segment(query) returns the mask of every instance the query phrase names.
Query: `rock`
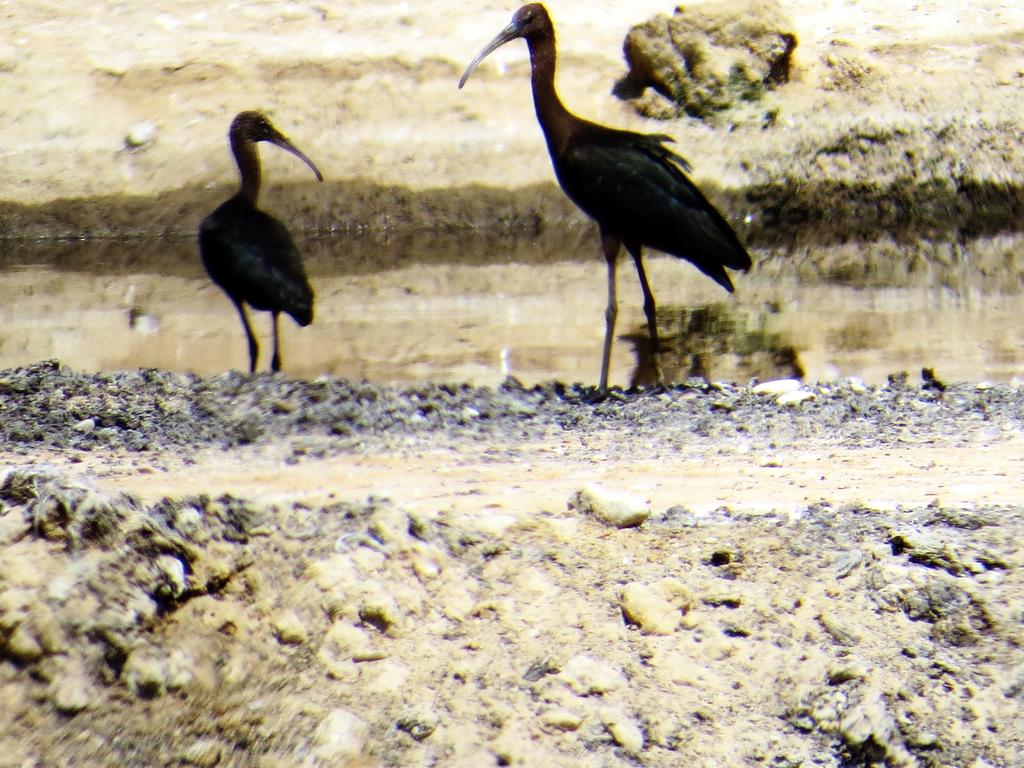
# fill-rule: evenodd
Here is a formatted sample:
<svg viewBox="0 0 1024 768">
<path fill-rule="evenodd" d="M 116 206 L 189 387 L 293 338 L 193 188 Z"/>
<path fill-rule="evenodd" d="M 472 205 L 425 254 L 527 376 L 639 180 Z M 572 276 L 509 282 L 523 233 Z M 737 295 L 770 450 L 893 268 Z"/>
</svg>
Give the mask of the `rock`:
<svg viewBox="0 0 1024 768">
<path fill-rule="evenodd" d="M 395 601 L 390 595 L 384 594 L 366 596 L 359 607 L 359 619 L 384 633 L 394 637 L 398 632 L 398 627 L 401 616 Z"/>
<path fill-rule="evenodd" d="M 92 418 L 85 418 L 74 424 L 72 428 L 77 432 L 82 433 L 90 433 L 96 428 L 96 421 Z"/>
<path fill-rule="evenodd" d="M 1 649 L 7 657 L 19 664 L 31 664 L 42 658 L 45 654 L 41 643 L 26 621 L 18 625 L 7 641 L 6 649 Z"/>
<path fill-rule="evenodd" d="M 935 535 L 918 531 L 907 530 L 892 533 L 889 540 L 894 555 L 906 554 L 910 562 L 943 570 L 954 576 L 960 576 L 968 572 L 969 568 L 960 554 L 952 544 Z"/>
<path fill-rule="evenodd" d="M 401 544 L 407 541 L 409 537 L 410 520 L 408 513 L 396 506 L 386 505 L 374 510 L 368 522 L 368 532 L 375 540 L 385 545 Z"/>
<path fill-rule="evenodd" d="M 188 585 L 185 566 L 181 559 L 168 555 L 161 555 L 155 559 L 155 564 L 162 577 L 162 583 L 158 590 L 161 596 L 176 599 L 180 598 L 185 591 Z"/>
<path fill-rule="evenodd" d="M 854 646 L 859 642 L 859 638 L 829 614 L 822 613 L 818 615 L 817 620 L 824 630 L 832 637 L 834 641 L 840 645 L 848 647 Z"/>
<path fill-rule="evenodd" d="M 621 607 L 627 621 L 638 625 L 644 634 L 669 635 L 678 628 L 686 611 L 691 607 L 692 600 L 687 590 L 679 580 L 672 578 L 667 578 L 648 584 L 637 582 L 630 583 L 623 588 L 621 596 Z"/>
<path fill-rule="evenodd" d="M 167 687 L 167 675 L 164 661 L 146 650 L 136 650 L 130 654 L 121 671 L 121 678 L 134 693 L 142 698 L 153 698 L 163 694 Z"/>
<path fill-rule="evenodd" d="M 438 721 L 435 715 L 431 714 L 427 715 L 420 714 L 416 715 L 407 715 L 400 718 L 396 721 L 396 727 L 400 730 L 406 733 L 416 741 L 422 741 L 429 737 L 434 731 L 438 725 Z"/>
<path fill-rule="evenodd" d="M 328 763 L 332 763 L 358 757 L 364 752 L 369 733 L 369 727 L 363 720 L 345 709 L 337 708 L 330 711 L 318 724 L 313 734 L 314 752 L 317 758 Z"/>
<path fill-rule="evenodd" d="M 795 391 L 789 392 L 779 395 L 776 401 L 779 405 L 786 406 L 795 406 L 812 399 L 816 397 L 815 393 L 808 390 L 801 389 Z"/>
<path fill-rule="evenodd" d="M 380 571 L 384 566 L 386 559 L 386 555 L 382 552 L 369 546 L 358 546 L 351 554 L 352 563 L 356 565 L 363 573 L 371 574 Z"/>
<path fill-rule="evenodd" d="M 461 622 L 471 613 L 477 602 L 477 597 L 467 589 L 467 584 L 463 580 L 446 582 L 435 598 L 435 604 L 447 618 L 453 621 Z"/>
<path fill-rule="evenodd" d="M 626 680 L 618 669 L 607 663 L 586 655 L 578 655 L 571 658 L 564 666 L 557 678 L 563 682 L 578 696 L 600 695 L 620 688 L 626 685 Z"/>
<path fill-rule="evenodd" d="M 880 693 L 875 690 L 869 689 L 862 692 L 858 699 L 849 707 L 840 719 L 838 733 L 851 754 L 861 757 L 865 764 L 880 763 L 902 765 L 915 764 L 900 741 L 898 725 L 890 714 Z"/>
<path fill-rule="evenodd" d="M 848 377 L 843 381 L 851 391 L 857 394 L 867 394 L 869 390 L 863 379 L 856 377 Z"/>
<path fill-rule="evenodd" d="M 466 530 L 472 534 L 481 535 L 491 538 L 500 538 L 519 522 L 517 515 L 492 513 L 487 510 L 476 510 L 471 514 L 460 515 L 452 520 L 448 520 L 450 524 L 462 530 Z"/>
<path fill-rule="evenodd" d="M 91 705 L 96 697 L 97 693 L 91 681 L 79 662 L 75 661 L 69 664 L 52 683 L 50 696 L 55 708 L 60 712 L 67 715 L 72 715 L 85 709 Z"/>
<path fill-rule="evenodd" d="M 195 659 L 191 652 L 179 648 L 171 651 L 164 664 L 164 672 L 167 690 L 183 691 L 189 687 L 196 678 L 197 672 Z"/>
<path fill-rule="evenodd" d="M 154 141 L 157 135 L 157 127 L 155 123 L 151 121 L 141 121 L 130 128 L 125 137 L 125 145 L 131 149 L 138 149 L 150 144 Z"/>
<path fill-rule="evenodd" d="M 829 685 L 840 685 L 846 682 L 857 680 L 865 680 L 868 674 L 867 670 L 855 663 L 836 665 L 829 668 L 826 679 Z"/>
<path fill-rule="evenodd" d="M 614 709 L 606 709 L 602 714 L 602 721 L 615 742 L 630 754 L 637 754 L 643 750 L 644 744 L 644 733 L 634 720 L 621 711 Z"/>
<path fill-rule="evenodd" d="M 758 384 L 751 389 L 752 394 L 762 395 L 779 396 L 794 393 L 801 389 L 803 383 L 796 379 L 779 379 Z"/>
<path fill-rule="evenodd" d="M 182 763 L 203 768 L 211 768 L 219 764 L 225 751 L 225 745 L 216 739 L 208 738 L 196 741 L 180 754 L 179 758 Z"/>
<path fill-rule="evenodd" d="M 408 666 L 402 663 L 384 659 L 384 653 L 375 652 L 375 657 L 354 659 L 360 661 L 377 661 L 372 665 L 366 665 L 362 667 L 360 681 L 366 693 L 370 695 L 379 695 L 392 696 L 401 694 L 413 672 Z"/>
<path fill-rule="evenodd" d="M 568 501 L 568 508 L 592 516 L 604 524 L 618 528 L 634 527 L 643 523 L 650 516 L 650 507 L 648 503 L 635 497 L 609 490 L 595 484 L 586 487 L 576 492 Z"/>
<path fill-rule="evenodd" d="M 274 619 L 272 625 L 278 642 L 285 645 L 301 645 L 308 641 L 308 632 L 307 628 L 295 611 L 290 609 L 281 612 Z"/>
<path fill-rule="evenodd" d="M 672 17 L 659 15 L 632 28 L 625 39 L 624 52 L 630 72 L 616 85 L 615 93 L 622 98 L 633 99 L 634 108 L 645 116 L 666 119 L 687 115 L 703 119 L 739 103 L 759 100 L 766 90 L 788 81 L 797 39 L 792 24 L 775 1 L 735 0 L 731 2 L 678 7 Z M 650 87 L 658 96 L 644 93 Z"/>
<path fill-rule="evenodd" d="M 543 727 L 549 730 L 570 731 L 576 731 L 583 722 L 583 716 L 576 712 L 565 708 L 548 709 L 541 713 L 540 720 Z"/>
<path fill-rule="evenodd" d="M 339 679 L 347 679 L 355 673 L 351 662 L 384 658 L 385 655 L 373 649 L 369 637 L 365 631 L 344 622 L 337 622 L 329 629 L 317 654 L 317 658 L 324 666 L 332 677 Z"/>
</svg>

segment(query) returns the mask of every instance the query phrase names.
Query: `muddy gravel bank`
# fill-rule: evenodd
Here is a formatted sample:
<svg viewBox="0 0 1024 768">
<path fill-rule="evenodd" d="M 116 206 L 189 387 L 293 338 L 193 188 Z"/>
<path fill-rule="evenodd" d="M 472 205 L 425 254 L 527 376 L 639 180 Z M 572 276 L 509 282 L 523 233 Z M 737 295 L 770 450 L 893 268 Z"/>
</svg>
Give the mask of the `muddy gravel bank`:
<svg viewBox="0 0 1024 768">
<path fill-rule="evenodd" d="M 694 382 L 661 392 L 651 390 L 615 391 L 606 401 L 594 402 L 594 387 L 554 383 L 527 388 L 512 379 L 496 389 L 455 384 L 428 384 L 404 389 L 338 379 L 303 381 L 276 375 L 229 373 L 208 378 L 153 370 L 103 374 L 81 374 L 52 361 L 0 372 L 0 448 L 27 453 L 42 447 L 84 451 L 118 449 L 133 451 L 187 450 L 199 446 L 233 446 L 261 441 L 305 440 L 303 451 L 330 452 L 353 450 L 368 441 L 379 444 L 451 442 L 479 439 L 509 449 L 561 430 L 581 435 L 623 431 L 615 450 L 649 455 L 683 446 L 714 450 L 716 446 L 809 444 L 864 447 L 940 440 L 962 445 L 980 436 L 990 440 L 1019 434 L 1024 427 L 1024 391 L 1015 384 L 944 384 L 898 373 L 884 386 L 868 386 L 856 380 L 814 385 L 792 382 L 790 388 L 761 392 L 748 386 Z"/>
<path fill-rule="evenodd" d="M 1020 645 L 1024 519 L 1021 507 L 930 507 L 890 511 L 818 504 L 794 516 L 735 514 L 692 516 L 682 504 L 654 514 L 639 528 L 615 529 L 572 510 L 492 520 L 471 516 L 412 513 L 387 500 L 313 507 L 204 496 L 169 499 L 148 506 L 124 494 L 102 492 L 80 478 L 29 464 L 0 477 L 0 719 L 4 765 L 389 766 L 680 766 L 1018 766 L 1024 750 L 1020 721 L 1024 658 Z"/>
<path fill-rule="evenodd" d="M 760 463 L 774 473 L 797 456 L 810 457 L 814 478 L 844 474 L 834 451 L 937 456 L 936 448 L 965 457 L 983 444 L 990 462 L 1024 433 L 1024 393 L 1018 385 L 949 384 L 900 374 L 878 387 L 850 380 L 828 385 L 775 384 L 757 387 L 695 382 L 663 392 L 618 392 L 596 403 L 591 388 L 564 385 L 477 387 L 433 384 L 402 389 L 336 379 L 301 381 L 278 375 L 191 376 L 151 370 L 89 376 L 46 362 L 0 374 L 0 586 L 0 766 L 538 766 L 1013 766 L 1020 765 L 1024 606 L 1024 510 L 1019 496 L 996 503 L 941 503 L 885 507 L 825 500 L 779 512 L 728 502 L 739 489 L 724 475 L 717 509 L 697 511 L 685 476 L 657 506 L 583 481 L 576 491 L 537 505 L 515 490 L 534 471 L 557 476 L 581 458 L 589 476 L 610 462 L 679 472 L 681 455 L 699 465 Z M 466 505 L 375 497 L 353 501 L 336 485 L 318 502 L 278 492 L 266 497 L 173 492 L 150 502 L 117 488 L 116 477 L 225 466 L 261 446 L 275 456 L 269 474 L 304 468 L 315 478 L 335 460 L 385 455 L 427 472 L 443 451 L 467 467 Z M 506 475 L 503 497 L 481 496 L 480 465 L 490 463 Z M 89 472 L 104 467 L 118 473 L 101 486 Z"/>
</svg>

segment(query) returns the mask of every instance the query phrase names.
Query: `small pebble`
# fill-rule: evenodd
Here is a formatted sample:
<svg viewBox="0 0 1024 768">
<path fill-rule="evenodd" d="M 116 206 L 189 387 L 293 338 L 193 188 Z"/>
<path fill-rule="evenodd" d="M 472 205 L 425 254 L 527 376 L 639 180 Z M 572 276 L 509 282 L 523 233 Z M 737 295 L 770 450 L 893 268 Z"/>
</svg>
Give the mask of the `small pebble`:
<svg viewBox="0 0 1024 768">
<path fill-rule="evenodd" d="M 137 651 L 130 654 L 121 672 L 121 676 L 131 690 L 142 698 L 154 698 L 165 693 L 167 685 L 167 678 L 165 665 L 163 661 L 149 653 Z"/>
<path fill-rule="evenodd" d="M 73 429 L 78 432 L 85 434 L 92 432 L 96 426 L 96 421 L 92 418 L 85 418 L 73 425 Z"/>
<path fill-rule="evenodd" d="M 44 651 L 40 642 L 27 623 L 20 623 L 7 640 L 6 655 L 17 663 L 24 664 L 31 664 L 43 657 Z"/>
<path fill-rule="evenodd" d="M 198 766 L 200 768 L 211 768 L 219 764 L 225 750 L 225 745 L 214 738 L 198 740 L 182 752 L 179 759 L 186 765 Z"/>
<path fill-rule="evenodd" d="M 619 710 L 608 709 L 603 713 L 602 719 L 606 728 L 617 744 L 630 754 L 637 754 L 643 750 L 644 744 L 644 734 L 640 727 L 629 717 Z"/>
<path fill-rule="evenodd" d="M 576 694 L 583 697 L 603 694 L 620 688 L 626 685 L 626 681 L 622 674 L 614 667 L 607 663 L 586 655 L 578 655 L 571 658 L 564 666 L 558 677 L 563 682 Z"/>
<path fill-rule="evenodd" d="M 692 602 L 689 593 L 679 580 L 672 578 L 667 578 L 649 584 L 634 582 L 626 585 L 621 592 L 621 604 L 622 610 L 628 621 L 638 625 L 644 634 L 667 635 L 675 631 L 680 625 L 683 615 L 689 608 Z"/>
<path fill-rule="evenodd" d="M 779 405 L 786 406 L 795 406 L 807 401 L 815 398 L 815 394 L 808 390 L 801 390 L 794 391 L 785 393 L 779 396 L 776 401 Z"/>
<path fill-rule="evenodd" d="M 578 713 L 563 707 L 544 711 L 540 717 L 542 725 L 547 729 L 565 731 L 574 731 L 579 728 L 583 720 L 583 716 Z"/>
<path fill-rule="evenodd" d="M 96 690 L 80 665 L 76 663 L 71 665 L 54 681 L 51 693 L 51 699 L 56 709 L 63 714 L 72 715 L 89 707 L 96 698 Z"/>
<path fill-rule="evenodd" d="M 125 140 L 126 146 L 132 149 L 137 149 L 149 144 L 155 140 L 157 133 L 157 125 L 151 121 L 142 121 L 131 127 L 126 135 Z"/>
<path fill-rule="evenodd" d="M 761 383 L 753 387 L 750 391 L 754 394 L 773 395 L 781 395 L 794 392 L 798 390 L 802 387 L 802 383 L 796 379 L 781 379 Z"/>
<path fill-rule="evenodd" d="M 273 622 L 273 626 L 278 642 L 284 645 L 302 645 L 308 641 L 308 630 L 294 610 L 285 610 L 276 616 Z"/>
</svg>

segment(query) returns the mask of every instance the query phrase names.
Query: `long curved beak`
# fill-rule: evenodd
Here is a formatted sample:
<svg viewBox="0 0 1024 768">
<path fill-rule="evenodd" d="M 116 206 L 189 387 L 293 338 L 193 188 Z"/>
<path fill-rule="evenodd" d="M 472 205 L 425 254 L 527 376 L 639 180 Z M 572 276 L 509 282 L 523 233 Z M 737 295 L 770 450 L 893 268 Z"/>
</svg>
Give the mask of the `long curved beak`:
<svg viewBox="0 0 1024 768">
<path fill-rule="evenodd" d="M 320 171 L 309 157 L 300 150 L 283 134 L 277 133 L 270 141 L 276 145 L 296 156 L 310 167 L 319 181 L 323 182 L 323 177 Z"/>
<path fill-rule="evenodd" d="M 458 88 L 461 89 L 472 73 L 482 60 L 496 49 L 508 42 L 521 36 L 522 32 L 522 27 L 514 21 L 507 26 L 470 62 L 459 81 Z"/>
</svg>

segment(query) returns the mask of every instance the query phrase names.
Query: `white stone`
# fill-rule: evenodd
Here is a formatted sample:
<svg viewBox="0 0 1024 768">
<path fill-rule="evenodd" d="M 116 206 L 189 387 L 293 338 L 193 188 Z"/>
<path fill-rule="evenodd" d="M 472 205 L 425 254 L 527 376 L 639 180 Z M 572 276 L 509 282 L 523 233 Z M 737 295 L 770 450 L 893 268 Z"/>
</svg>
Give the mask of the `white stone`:
<svg viewBox="0 0 1024 768">
<path fill-rule="evenodd" d="M 82 668 L 80 663 L 72 662 L 53 683 L 51 691 L 51 699 L 56 709 L 65 714 L 73 714 L 83 710 L 92 704 L 96 696 L 96 690 Z"/>
<path fill-rule="evenodd" d="M 383 660 L 365 666 L 364 673 L 359 680 L 367 694 L 389 695 L 401 694 L 413 671 L 405 664 L 388 660 Z"/>
<path fill-rule="evenodd" d="M 788 406 L 796 406 L 808 400 L 815 398 L 815 394 L 808 390 L 803 389 L 785 393 L 779 396 L 776 401 L 779 405 Z"/>
<path fill-rule="evenodd" d="M 308 630 L 294 610 L 287 609 L 281 612 L 274 618 L 273 623 L 274 631 L 279 643 L 287 645 L 302 645 L 308 640 Z"/>
<path fill-rule="evenodd" d="M 559 679 L 567 685 L 578 696 L 600 695 L 620 688 L 626 685 L 626 681 L 622 674 L 614 667 L 607 663 L 586 655 L 579 655 L 571 658 L 565 665 L 559 675 Z"/>
<path fill-rule="evenodd" d="M 185 567 L 182 561 L 176 557 L 168 555 L 161 555 L 156 559 L 155 564 L 165 578 L 171 588 L 171 593 L 175 598 L 179 597 L 185 592 L 187 585 L 187 580 Z"/>
<path fill-rule="evenodd" d="M 136 124 L 130 128 L 125 138 L 125 143 L 132 148 L 139 148 L 152 142 L 156 138 L 157 130 L 156 124 L 151 121 L 143 121 Z"/>
<path fill-rule="evenodd" d="M 565 708 L 556 708 L 544 711 L 539 717 L 543 726 L 550 730 L 573 731 L 577 730 L 583 721 L 583 716 L 576 712 Z"/>
<path fill-rule="evenodd" d="M 201 768 L 211 768 L 219 764 L 225 751 L 224 745 L 215 739 L 199 739 L 181 753 L 180 760 L 187 765 L 199 766 Z"/>
<path fill-rule="evenodd" d="M 621 607 L 628 620 L 638 625 L 644 634 L 668 635 L 675 631 L 679 626 L 685 613 L 690 607 L 692 600 L 682 582 L 673 578 L 667 578 L 649 584 L 634 582 L 626 585 L 621 592 Z"/>
<path fill-rule="evenodd" d="M 385 506 L 375 510 L 370 517 L 368 524 L 368 530 L 374 539 L 386 545 L 405 543 L 409 538 L 409 527 L 410 523 L 408 513 L 397 507 Z"/>
<path fill-rule="evenodd" d="M 329 629 L 316 656 L 331 676 L 337 679 L 348 679 L 355 674 L 353 660 L 358 659 L 365 659 L 372 653 L 368 635 L 362 630 L 344 622 L 337 622 Z"/>
<path fill-rule="evenodd" d="M 850 377 L 846 379 L 846 383 L 850 390 L 857 394 L 865 394 L 869 391 L 864 381 L 858 377 Z"/>
<path fill-rule="evenodd" d="M 121 672 L 121 676 L 131 690 L 141 697 L 149 698 L 161 695 L 166 691 L 167 683 L 167 675 L 166 666 L 163 660 L 145 651 L 135 651 L 129 655 Z"/>
<path fill-rule="evenodd" d="M 43 646 L 26 622 L 20 624 L 8 638 L 6 652 L 9 657 L 22 664 L 28 664 L 39 660 L 44 654 Z"/>
<path fill-rule="evenodd" d="M 635 527 L 643 523 L 649 516 L 651 512 L 649 503 L 633 496 L 607 489 L 594 483 L 579 490 L 568 500 L 568 507 L 584 514 L 589 514 L 601 522 L 617 528 Z"/>
<path fill-rule="evenodd" d="M 800 389 L 803 383 L 796 379 L 781 379 L 761 383 L 753 387 L 751 391 L 753 394 L 774 395 L 781 395 L 787 393 L 793 392 Z"/>
<path fill-rule="evenodd" d="M 615 709 L 607 709 L 602 714 L 602 720 L 606 728 L 616 742 L 629 753 L 636 754 L 642 751 L 644 746 L 644 734 L 640 727 L 629 717 L 624 713 Z"/>
<path fill-rule="evenodd" d="M 337 761 L 359 757 L 363 754 L 369 734 L 369 727 L 363 720 L 345 709 L 337 708 L 332 710 L 320 721 L 313 735 L 315 757 L 326 762 Z"/>
</svg>

